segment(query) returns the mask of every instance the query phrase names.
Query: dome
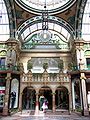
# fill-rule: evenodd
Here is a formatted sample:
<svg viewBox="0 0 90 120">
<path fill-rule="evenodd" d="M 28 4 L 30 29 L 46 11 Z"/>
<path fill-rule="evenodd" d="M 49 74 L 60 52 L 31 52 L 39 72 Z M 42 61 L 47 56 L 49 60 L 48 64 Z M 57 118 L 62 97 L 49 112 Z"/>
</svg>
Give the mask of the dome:
<svg viewBox="0 0 90 120">
<path fill-rule="evenodd" d="M 16 0 L 17 3 L 25 9 L 29 11 L 29 10 L 35 12 L 39 13 L 43 10 L 45 9 L 45 5 L 46 7 L 46 8 L 50 13 L 54 14 L 54 13 L 59 11 L 60 12 L 61 12 L 67 9 L 74 4 L 76 0 Z"/>
</svg>

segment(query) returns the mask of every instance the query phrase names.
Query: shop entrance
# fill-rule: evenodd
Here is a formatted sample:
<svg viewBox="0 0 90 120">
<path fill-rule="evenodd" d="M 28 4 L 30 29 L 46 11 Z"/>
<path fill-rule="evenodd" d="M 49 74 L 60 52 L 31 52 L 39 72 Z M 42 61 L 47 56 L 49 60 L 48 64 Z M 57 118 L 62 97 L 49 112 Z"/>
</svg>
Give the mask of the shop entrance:
<svg viewBox="0 0 90 120">
<path fill-rule="evenodd" d="M 27 109 L 31 110 L 35 110 L 36 97 L 35 93 L 36 93 L 33 87 L 27 87 L 23 90 L 22 101 L 22 109 L 26 109 L 29 110 Z"/>
<path fill-rule="evenodd" d="M 59 109 L 69 109 L 69 97 L 67 88 L 63 87 L 61 87 L 61 86 L 57 88 L 56 91 L 55 100 L 56 110 Z"/>
<path fill-rule="evenodd" d="M 42 87 L 39 92 L 39 99 L 42 94 L 47 100 L 48 101 L 48 110 L 52 110 L 52 90 L 47 86 Z M 39 104 L 39 109 L 40 109 L 40 104 Z M 40 102 L 39 102 L 40 103 Z"/>
</svg>

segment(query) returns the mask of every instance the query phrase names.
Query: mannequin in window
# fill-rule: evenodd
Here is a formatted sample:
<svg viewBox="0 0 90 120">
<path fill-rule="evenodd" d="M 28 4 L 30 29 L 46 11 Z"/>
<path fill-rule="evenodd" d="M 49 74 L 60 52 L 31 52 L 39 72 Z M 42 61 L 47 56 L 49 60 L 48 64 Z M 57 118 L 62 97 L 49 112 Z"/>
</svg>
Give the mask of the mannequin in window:
<svg viewBox="0 0 90 120">
<path fill-rule="evenodd" d="M 11 108 L 14 108 L 16 97 L 16 92 L 14 91 L 12 92 L 11 93 Z"/>
</svg>

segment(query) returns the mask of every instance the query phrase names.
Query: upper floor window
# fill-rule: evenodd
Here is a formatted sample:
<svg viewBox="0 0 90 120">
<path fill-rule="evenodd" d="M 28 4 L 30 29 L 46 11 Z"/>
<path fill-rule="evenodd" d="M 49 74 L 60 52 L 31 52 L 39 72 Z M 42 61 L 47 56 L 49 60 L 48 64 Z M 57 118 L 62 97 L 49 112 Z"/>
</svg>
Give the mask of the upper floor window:
<svg viewBox="0 0 90 120">
<path fill-rule="evenodd" d="M 10 34 L 9 27 L 9 21 L 6 7 L 4 1 L 5 0 L 0 0 L 0 41 L 6 41 L 9 37 L 9 32 Z"/>
<path fill-rule="evenodd" d="M 5 58 L 0 58 L 0 65 L 5 65 Z"/>
</svg>

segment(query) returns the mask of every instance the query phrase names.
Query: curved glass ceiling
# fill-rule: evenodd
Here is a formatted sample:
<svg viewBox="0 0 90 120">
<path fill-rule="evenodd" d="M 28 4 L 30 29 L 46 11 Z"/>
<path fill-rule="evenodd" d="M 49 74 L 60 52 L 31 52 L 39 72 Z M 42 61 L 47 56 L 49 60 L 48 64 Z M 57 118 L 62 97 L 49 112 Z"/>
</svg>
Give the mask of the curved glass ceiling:
<svg viewBox="0 0 90 120">
<path fill-rule="evenodd" d="M 49 30 L 53 35 L 54 33 L 59 34 L 57 35 L 61 37 L 63 41 L 68 42 L 70 38 L 70 34 L 66 29 L 61 26 L 58 25 L 54 23 L 48 23 L 49 29 Z M 33 25 L 24 30 L 22 34 L 21 35 L 22 41 L 25 42 L 29 39 L 27 38 L 31 38 L 29 37 L 36 33 L 40 33 L 42 30 L 41 31 L 42 27 L 42 23 L 37 23 Z"/>
<path fill-rule="evenodd" d="M 39 17 L 35 17 L 31 19 L 30 19 L 25 22 L 18 28 L 17 33 L 18 38 L 19 40 L 19 37 L 22 42 L 23 43 L 28 41 L 28 40 L 32 35 L 37 33 L 37 34 L 41 32 L 42 30 L 42 21 L 40 21 L 41 16 L 37 16 Z M 70 29 L 70 26 L 64 21 L 61 20 L 63 19 L 59 19 L 55 17 L 53 19 L 52 15 L 51 17 L 53 21 L 49 21 L 51 22 L 48 21 L 48 28 L 49 32 L 53 34 L 56 33 L 54 34 L 59 34 L 57 35 L 61 37 L 59 38 L 62 38 L 63 41 L 67 42 L 71 39 L 69 38 L 74 35 L 73 30 L 74 29 Z"/>
<path fill-rule="evenodd" d="M 85 40 L 89 41 L 90 39 L 90 0 L 87 0 L 87 1 L 84 12 L 82 24 L 82 38 Z"/>
<path fill-rule="evenodd" d="M 32 9 L 32 11 L 38 10 L 36 11 L 38 12 L 40 10 L 44 10 L 45 8 L 44 7 L 46 4 L 46 9 L 52 12 L 54 11 L 52 10 L 59 10 L 60 13 L 63 9 L 68 9 L 68 7 L 69 7 L 73 4 L 74 4 L 76 0 L 16 0 L 17 4 L 18 2 L 20 6 L 21 4 L 24 8 L 25 10 L 25 8 L 29 10 Z"/>
<path fill-rule="evenodd" d="M 9 21 L 7 12 L 6 7 L 4 1 L 5 0 L 0 0 L 0 41 L 6 41 L 10 36 L 10 35 L 9 32 L 10 34 L 9 27 Z"/>
<path fill-rule="evenodd" d="M 64 50 L 69 49 L 69 41 L 73 39 L 74 33 L 73 29 L 70 26 L 67 22 L 60 18 L 55 17 L 53 16 L 49 16 L 48 23 L 48 31 L 47 29 L 45 30 L 42 29 L 42 21 L 41 16 L 36 16 L 38 17 L 34 17 L 30 19 L 29 19 L 26 21 L 18 28 L 17 33 L 17 39 L 21 39 L 20 40 L 22 44 L 22 49 L 34 49 L 34 48 L 38 49 L 49 48 L 54 48 L 52 49 L 57 48 L 62 49 Z"/>
</svg>

